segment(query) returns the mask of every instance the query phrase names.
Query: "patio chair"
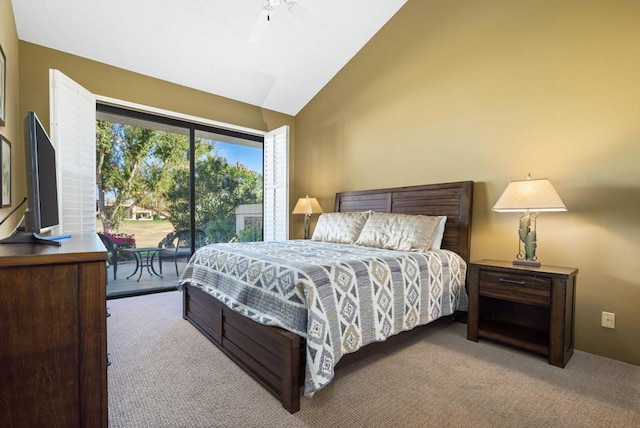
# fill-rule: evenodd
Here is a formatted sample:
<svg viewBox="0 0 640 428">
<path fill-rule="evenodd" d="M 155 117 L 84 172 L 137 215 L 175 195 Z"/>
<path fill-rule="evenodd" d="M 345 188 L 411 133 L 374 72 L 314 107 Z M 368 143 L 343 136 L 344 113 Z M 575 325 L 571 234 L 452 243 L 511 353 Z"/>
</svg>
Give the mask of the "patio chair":
<svg viewBox="0 0 640 428">
<path fill-rule="evenodd" d="M 159 266 L 160 274 L 162 274 L 162 264 L 163 260 L 173 260 L 176 268 L 176 275 L 179 276 L 178 264 L 178 260 L 189 260 L 192 254 L 191 251 L 191 234 L 189 230 L 182 230 L 169 233 L 157 246 L 165 249 L 159 254 Z M 196 232 L 196 236 L 195 249 L 199 248 L 207 244 L 206 239 L 206 235 L 203 230 L 197 229 Z"/>
<path fill-rule="evenodd" d="M 101 233 L 97 233 L 97 234 L 103 243 L 106 248 L 108 253 L 107 264 L 113 266 L 113 279 L 116 280 L 117 278 L 117 260 L 118 262 L 117 245 L 106 235 Z"/>
</svg>

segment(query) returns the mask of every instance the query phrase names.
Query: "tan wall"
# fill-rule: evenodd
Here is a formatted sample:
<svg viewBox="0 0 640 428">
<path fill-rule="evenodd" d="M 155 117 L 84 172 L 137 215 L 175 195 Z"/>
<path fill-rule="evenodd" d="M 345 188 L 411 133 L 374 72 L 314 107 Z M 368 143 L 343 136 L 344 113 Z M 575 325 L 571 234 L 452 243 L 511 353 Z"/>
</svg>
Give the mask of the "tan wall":
<svg viewBox="0 0 640 428">
<path fill-rule="evenodd" d="M 11 184 L 12 188 L 11 207 L 0 208 L 0 219 L 4 218 L 14 208 L 21 202 L 26 192 L 26 185 L 24 181 L 24 159 L 22 139 L 22 121 L 19 114 L 19 46 L 12 7 L 10 0 L 0 0 L 0 43 L 6 59 L 6 86 L 5 125 L 0 127 L 0 134 L 11 143 L 12 153 L 12 175 Z M 17 212 L 6 221 L 0 228 L 0 239 L 9 235 L 20 219 L 21 212 Z"/>
<path fill-rule="evenodd" d="M 490 209 L 511 179 L 524 179 L 528 173 L 551 180 L 570 211 L 566 213 L 542 213 L 538 221 L 538 256 L 544 264 L 577 267 L 576 348 L 640 365 L 640 112 L 640 1 L 561 0 L 493 1 L 410 0 L 374 38 L 297 116 L 294 194 L 317 196 L 325 210 L 332 210 L 335 191 L 464 180 L 476 181 L 472 241 L 472 259 L 489 258 L 512 260 L 517 250 L 517 214 L 494 213 Z M 617 329 L 609 330 L 600 327 L 600 311 L 616 312 Z"/>
</svg>

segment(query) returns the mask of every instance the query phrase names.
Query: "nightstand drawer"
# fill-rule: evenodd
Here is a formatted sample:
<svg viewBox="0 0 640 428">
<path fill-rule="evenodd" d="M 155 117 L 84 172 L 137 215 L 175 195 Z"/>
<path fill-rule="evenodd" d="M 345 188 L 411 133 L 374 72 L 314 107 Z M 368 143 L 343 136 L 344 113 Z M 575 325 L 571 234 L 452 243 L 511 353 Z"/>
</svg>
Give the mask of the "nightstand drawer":
<svg viewBox="0 0 640 428">
<path fill-rule="evenodd" d="M 546 307 L 550 306 L 550 294 L 551 283 L 549 278 L 540 277 L 523 274 L 505 273 L 484 270 L 480 272 L 479 291 L 479 295 L 505 300 L 540 306 Z"/>
</svg>

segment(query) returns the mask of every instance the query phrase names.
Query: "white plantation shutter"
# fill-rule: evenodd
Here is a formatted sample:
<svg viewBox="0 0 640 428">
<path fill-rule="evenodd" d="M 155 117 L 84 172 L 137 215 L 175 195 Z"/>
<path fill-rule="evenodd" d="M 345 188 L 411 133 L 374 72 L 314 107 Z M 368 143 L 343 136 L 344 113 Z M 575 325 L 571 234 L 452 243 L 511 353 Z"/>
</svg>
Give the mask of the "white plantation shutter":
<svg viewBox="0 0 640 428">
<path fill-rule="evenodd" d="M 95 140 L 96 130 L 96 101 L 95 96 L 59 71 L 50 69 L 50 134 L 56 149 L 56 159 L 58 171 L 58 184 L 61 232 L 68 233 L 96 233 L 96 181 L 95 162 L 96 144 Z"/>
<path fill-rule="evenodd" d="M 265 134 L 264 139 L 264 228 L 264 241 L 288 240 L 289 219 L 289 126 L 284 126 Z"/>
</svg>

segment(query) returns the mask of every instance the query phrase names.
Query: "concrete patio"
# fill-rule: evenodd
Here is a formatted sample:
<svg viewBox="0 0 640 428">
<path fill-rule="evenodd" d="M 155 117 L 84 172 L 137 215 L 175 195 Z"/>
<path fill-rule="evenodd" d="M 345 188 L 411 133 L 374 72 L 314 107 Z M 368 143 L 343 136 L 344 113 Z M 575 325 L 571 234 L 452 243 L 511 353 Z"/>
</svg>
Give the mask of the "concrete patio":
<svg viewBox="0 0 640 428">
<path fill-rule="evenodd" d="M 117 279 L 113 279 L 113 267 L 108 265 L 107 272 L 107 299 L 115 298 L 173 289 L 177 287 L 178 278 L 173 261 L 163 261 L 163 267 L 162 278 L 150 274 L 145 267 L 138 282 L 139 272 L 127 279 L 135 271 L 136 265 L 136 261 L 124 261 L 118 263 L 117 275 Z M 187 261 L 179 261 L 178 266 L 179 272 L 183 271 Z M 154 264 L 154 268 L 159 274 L 159 267 L 156 260 Z"/>
</svg>

